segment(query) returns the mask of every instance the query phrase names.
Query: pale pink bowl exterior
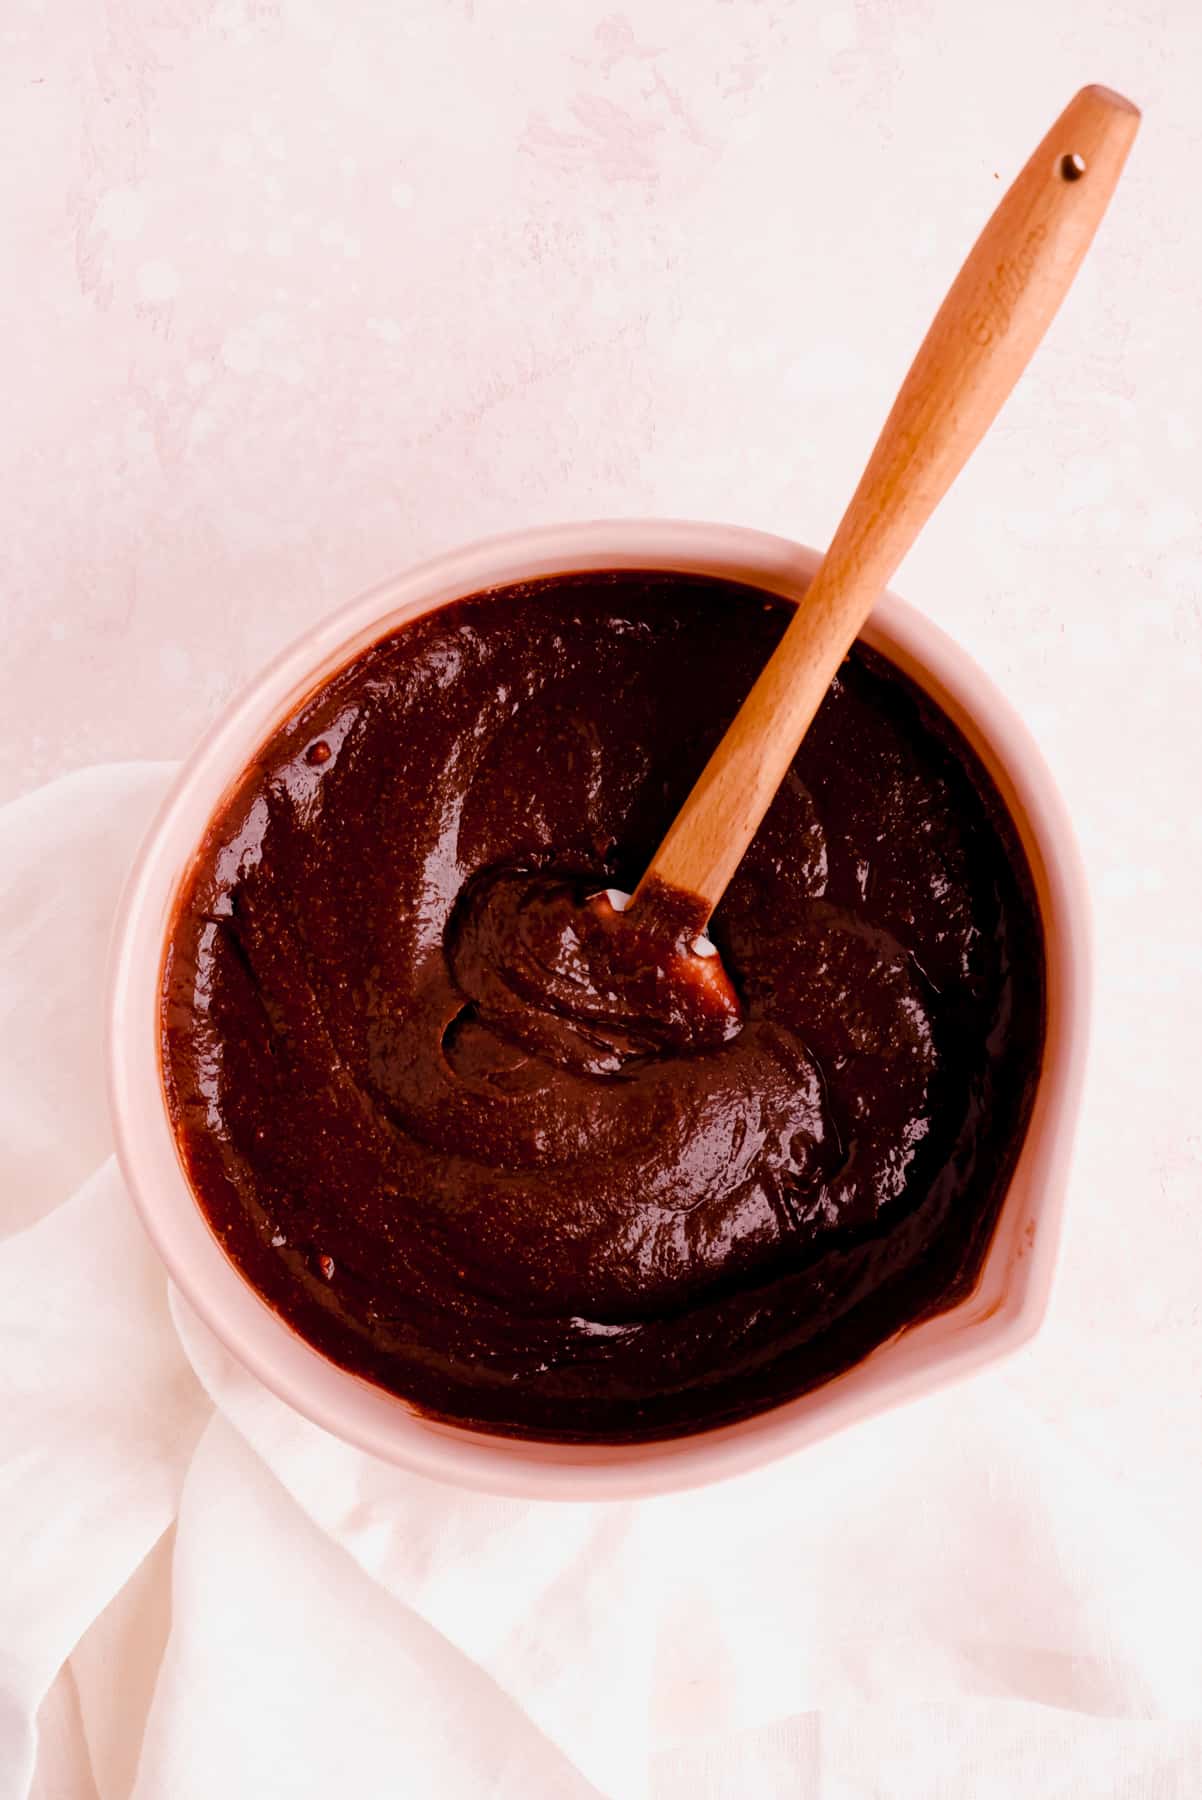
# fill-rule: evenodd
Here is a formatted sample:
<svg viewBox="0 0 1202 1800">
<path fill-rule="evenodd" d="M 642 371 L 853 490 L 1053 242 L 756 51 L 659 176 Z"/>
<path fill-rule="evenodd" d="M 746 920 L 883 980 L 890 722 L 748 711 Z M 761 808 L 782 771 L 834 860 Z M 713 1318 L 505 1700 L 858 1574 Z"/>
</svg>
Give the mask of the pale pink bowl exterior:
<svg viewBox="0 0 1202 1800">
<path fill-rule="evenodd" d="M 352 1444 L 422 1475 L 467 1488 L 533 1498 L 592 1499 L 645 1496 L 707 1483 L 762 1465 L 997 1360 L 1032 1336 L 1047 1310 L 1083 1074 L 1089 1014 L 1089 920 L 1085 884 L 1068 816 L 1030 734 L 991 682 L 945 634 L 893 595 L 883 597 L 863 635 L 914 677 L 955 718 L 996 779 L 1023 837 L 1042 903 L 1049 969 L 1049 1014 L 1045 1062 L 1030 1126 L 977 1290 L 952 1311 L 907 1330 L 827 1386 L 749 1420 L 675 1441 L 629 1447 L 562 1446 L 495 1438 L 427 1421 L 402 1402 L 328 1362 L 293 1333 L 258 1297 L 228 1261 L 198 1208 L 181 1167 L 164 1102 L 158 1054 L 158 983 L 165 933 L 176 888 L 219 801 L 259 745 L 305 693 L 384 633 L 453 598 L 487 587 L 569 569 L 659 567 L 726 575 L 796 598 L 818 564 L 816 553 L 779 538 L 737 527 L 655 520 L 584 523 L 527 531 L 456 551 L 372 590 L 309 632 L 276 660 L 229 709 L 182 768 L 140 852 L 119 909 L 110 981 L 109 1032 L 110 1090 L 118 1156 L 132 1196 L 172 1279 L 200 1317 L 239 1361 L 300 1413 Z"/>
</svg>

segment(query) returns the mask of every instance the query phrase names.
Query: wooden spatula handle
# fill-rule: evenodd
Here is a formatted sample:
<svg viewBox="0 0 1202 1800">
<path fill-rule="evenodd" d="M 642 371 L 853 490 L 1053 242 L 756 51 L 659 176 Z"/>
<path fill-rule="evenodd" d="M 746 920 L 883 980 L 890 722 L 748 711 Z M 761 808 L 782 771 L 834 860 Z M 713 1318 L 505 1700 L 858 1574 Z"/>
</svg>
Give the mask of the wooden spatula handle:
<svg viewBox="0 0 1202 1800">
<path fill-rule="evenodd" d="M 1104 86 L 1089 86 L 1070 102 L 1000 202 L 954 282 L 914 360 L 829 550 L 783 639 L 703 772 L 643 878 L 639 892 L 655 881 L 700 897 L 712 911 L 740 861 L 841 662 L 897 565 L 983 435 L 1022 372 L 1063 300 L 1112 194 L 1139 123 L 1138 109 Z"/>
</svg>

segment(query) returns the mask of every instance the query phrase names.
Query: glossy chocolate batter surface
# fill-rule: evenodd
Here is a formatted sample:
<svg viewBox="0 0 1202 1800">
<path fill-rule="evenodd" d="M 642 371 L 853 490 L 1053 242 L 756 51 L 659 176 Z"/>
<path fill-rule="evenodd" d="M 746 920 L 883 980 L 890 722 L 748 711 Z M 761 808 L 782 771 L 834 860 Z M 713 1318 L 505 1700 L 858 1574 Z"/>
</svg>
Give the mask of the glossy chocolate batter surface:
<svg viewBox="0 0 1202 1800">
<path fill-rule="evenodd" d="M 787 623 L 788 607 L 757 590 L 700 577 L 636 572 L 563 577 L 464 599 L 380 642 L 330 682 L 275 734 L 215 818 L 183 890 L 164 968 L 163 1063 L 181 1150 L 200 1203 L 234 1263 L 296 1330 L 332 1358 L 434 1414 L 510 1434 L 615 1441 L 682 1433 L 766 1407 L 842 1370 L 913 1319 L 951 1303 L 975 1280 L 1029 1111 L 1043 1046 L 1043 951 L 1035 897 L 1015 832 L 990 781 L 950 722 L 882 658 L 859 647 L 847 661 L 710 929 L 722 957 L 707 985 L 682 947 L 649 948 L 634 924 L 585 899 L 606 886 L 630 888 Z"/>
</svg>

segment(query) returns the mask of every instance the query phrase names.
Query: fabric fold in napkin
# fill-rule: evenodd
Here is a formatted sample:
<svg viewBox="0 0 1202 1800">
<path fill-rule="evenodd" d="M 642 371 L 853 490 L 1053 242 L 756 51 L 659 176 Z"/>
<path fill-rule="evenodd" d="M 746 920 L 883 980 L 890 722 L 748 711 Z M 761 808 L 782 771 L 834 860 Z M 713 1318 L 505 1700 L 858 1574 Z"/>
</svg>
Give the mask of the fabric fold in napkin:
<svg viewBox="0 0 1202 1800">
<path fill-rule="evenodd" d="M 165 764 L 85 770 L 0 810 L 0 1523 L 0 1800 L 239 1800 L 267 1794 L 505 1800 L 773 1800 L 773 1796 L 1117 1796 L 1185 1800 L 1202 1792 L 1202 1553 L 1167 1536 L 1036 1413 L 1007 1368 L 853 1431 L 772 1469 L 702 1493 L 634 1504 L 528 1504 L 448 1490 L 354 1451 L 299 1417 L 234 1362 L 169 1287 L 133 1213 L 111 1155 L 102 1053 L 103 965 L 120 881 L 172 774 Z"/>
</svg>

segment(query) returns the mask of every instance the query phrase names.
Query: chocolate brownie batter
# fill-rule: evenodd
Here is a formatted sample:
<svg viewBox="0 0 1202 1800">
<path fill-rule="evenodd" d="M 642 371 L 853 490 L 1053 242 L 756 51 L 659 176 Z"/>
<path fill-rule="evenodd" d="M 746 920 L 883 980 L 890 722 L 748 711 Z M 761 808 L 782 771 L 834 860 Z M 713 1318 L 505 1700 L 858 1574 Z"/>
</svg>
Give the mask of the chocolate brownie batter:
<svg viewBox="0 0 1202 1800">
<path fill-rule="evenodd" d="M 163 1069 L 181 1151 L 199 1202 L 234 1263 L 293 1328 L 332 1358 L 432 1414 L 491 1431 L 550 1438 L 617 1442 L 687 1432 L 767 1407 L 839 1372 L 917 1317 L 945 1307 L 974 1283 L 1026 1124 L 1043 1047 L 1043 951 L 1036 901 L 1016 833 L 986 773 L 948 719 L 883 658 L 859 646 L 847 660 L 709 930 L 720 961 L 588 898 L 606 887 L 632 889 L 670 819 L 785 628 L 788 605 L 756 589 L 690 575 L 619 572 L 558 577 L 462 599 L 376 644 L 318 691 L 274 734 L 223 804 L 184 883 L 163 969 Z"/>
</svg>

